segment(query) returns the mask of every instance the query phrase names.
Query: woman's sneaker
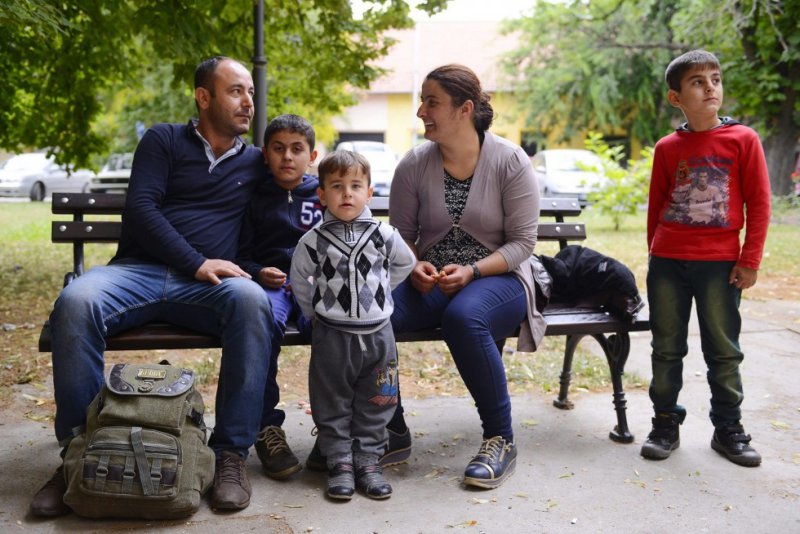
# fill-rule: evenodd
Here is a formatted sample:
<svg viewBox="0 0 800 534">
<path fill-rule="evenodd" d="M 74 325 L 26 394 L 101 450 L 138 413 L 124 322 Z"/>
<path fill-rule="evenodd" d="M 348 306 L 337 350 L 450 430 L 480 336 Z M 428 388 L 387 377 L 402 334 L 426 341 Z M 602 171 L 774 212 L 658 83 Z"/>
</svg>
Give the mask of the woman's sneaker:
<svg viewBox="0 0 800 534">
<path fill-rule="evenodd" d="M 652 429 L 641 449 L 640 454 L 646 458 L 656 460 L 662 460 L 668 458 L 673 450 L 677 449 L 680 445 L 679 432 L 679 416 L 673 413 L 663 412 L 657 414 L 652 420 Z"/>
<path fill-rule="evenodd" d="M 515 470 L 517 451 L 515 443 L 506 441 L 502 436 L 496 436 L 483 441 L 478 453 L 469 463 L 465 471 L 464 484 L 489 489 L 499 487 Z"/>
<path fill-rule="evenodd" d="M 716 428 L 711 441 L 711 447 L 732 462 L 738 465 L 749 467 L 755 467 L 760 465 L 762 459 L 759 453 L 749 445 L 751 439 L 750 435 L 745 434 L 742 425 L 738 423 L 730 426 Z"/>
</svg>

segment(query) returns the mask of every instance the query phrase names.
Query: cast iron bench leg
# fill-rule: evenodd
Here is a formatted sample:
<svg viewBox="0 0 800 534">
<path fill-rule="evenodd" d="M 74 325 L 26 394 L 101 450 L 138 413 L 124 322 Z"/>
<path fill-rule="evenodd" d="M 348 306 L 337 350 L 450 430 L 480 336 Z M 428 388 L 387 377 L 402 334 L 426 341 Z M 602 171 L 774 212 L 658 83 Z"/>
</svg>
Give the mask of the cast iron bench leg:
<svg viewBox="0 0 800 534">
<path fill-rule="evenodd" d="M 571 370 L 574 353 L 580 341 L 584 336 L 584 334 L 568 334 L 566 337 L 565 350 L 562 371 L 560 377 L 560 386 L 558 396 L 553 402 L 554 406 L 560 409 L 569 410 L 574 408 L 574 404 L 568 399 L 568 392 L 571 381 Z"/>
<path fill-rule="evenodd" d="M 611 440 L 621 443 L 631 443 L 635 440 L 629 429 L 626 414 L 626 402 L 622 379 L 625 365 L 629 356 L 630 346 L 630 338 L 627 332 L 607 336 L 600 334 L 592 336 L 599 342 L 605 353 L 610 371 L 613 388 L 613 402 L 617 416 L 617 426 L 608 434 Z"/>
</svg>

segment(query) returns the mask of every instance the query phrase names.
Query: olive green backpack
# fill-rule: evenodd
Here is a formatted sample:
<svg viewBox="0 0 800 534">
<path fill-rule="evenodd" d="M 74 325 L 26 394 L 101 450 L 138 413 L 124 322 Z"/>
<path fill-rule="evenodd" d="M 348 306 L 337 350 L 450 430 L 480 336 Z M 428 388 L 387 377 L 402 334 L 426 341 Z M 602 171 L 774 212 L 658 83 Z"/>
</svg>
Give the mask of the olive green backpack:
<svg viewBox="0 0 800 534">
<path fill-rule="evenodd" d="M 203 418 L 204 404 L 200 393 L 195 389 L 192 371 L 168 365 L 142 365 L 118 364 L 113 366 L 103 387 L 87 409 L 86 432 L 71 440 L 64 462 L 68 487 L 63 500 L 77 514 L 86 517 L 121 517 L 155 519 L 182 518 L 192 514 L 199 508 L 201 497 L 213 482 L 215 463 L 214 452 L 206 445 L 206 429 Z"/>
</svg>

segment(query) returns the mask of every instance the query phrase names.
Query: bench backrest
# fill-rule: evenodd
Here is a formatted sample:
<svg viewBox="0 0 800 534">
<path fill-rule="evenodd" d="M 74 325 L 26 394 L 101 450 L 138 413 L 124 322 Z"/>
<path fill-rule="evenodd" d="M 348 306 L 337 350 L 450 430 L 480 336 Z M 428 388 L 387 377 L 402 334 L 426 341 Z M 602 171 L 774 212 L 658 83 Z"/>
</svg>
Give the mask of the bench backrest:
<svg viewBox="0 0 800 534">
<path fill-rule="evenodd" d="M 121 215 L 125 202 L 125 195 L 117 194 L 64 193 L 54 193 L 52 197 L 52 213 L 57 214 L 71 215 L 71 220 L 52 221 L 52 242 L 57 243 L 73 243 L 73 272 L 80 276 L 84 271 L 84 243 L 117 242 L 120 236 L 121 230 L 121 221 L 86 220 L 85 216 L 110 215 Z M 565 222 L 565 217 L 575 217 L 581 213 L 581 207 L 577 199 L 563 198 L 542 198 L 540 202 L 540 219 L 538 229 L 538 241 L 557 241 L 560 248 L 564 248 L 570 241 L 583 241 L 586 237 L 585 224 L 578 222 Z M 389 205 L 389 197 L 373 197 L 369 206 L 374 215 L 380 217 L 388 217 Z"/>
</svg>

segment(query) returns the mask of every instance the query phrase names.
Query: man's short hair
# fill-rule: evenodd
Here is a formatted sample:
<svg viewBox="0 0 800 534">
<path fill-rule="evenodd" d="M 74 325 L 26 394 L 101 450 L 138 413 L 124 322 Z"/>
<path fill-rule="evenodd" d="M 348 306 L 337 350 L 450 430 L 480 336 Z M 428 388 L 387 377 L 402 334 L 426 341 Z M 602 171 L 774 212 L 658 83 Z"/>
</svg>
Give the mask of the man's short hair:
<svg viewBox="0 0 800 534">
<path fill-rule="evenodd" d="M 715 55 L 705 50 L 698 49 L 687 52 L 676 58 L 671 61 L 665 71 L 665 80 L 669 89 L 676 91 L 680 91 L 682 78 L 686 72 L 695 67 L 703 67 L 709 69 L 716 69 L 721 71 L 721 67 L 719 61 Z"/>
<path fill-rule="evenodd" d="M 325 180 L 335 175 L 343 176 L 348 170 L 359 168 L 367 178 L 368 185 L 371 185 L 371 177 L 370 164 L 366 157 L 361 154 L 347 150 L 336 150 L 329 153 L 323 158 L 318 167 L 319 183 L 321 189 L 325 189 Z"/>
<path fill-rule="evenodd" d="M 226 56 L 218 55 L 204 60 L 196 67 L 194 79 L 194 88 L 196 89 L 201 87 L 207 90 L 214 96 L 214 86 L 213 82 L 214 74 L 219 64 L 232 58 Z"/>
<path fill-rule="evenodd" d="M 302 135 L 306 138 L 310 149 L 313 151 L 315 146 L 315 132 L 309 121 L 300 116 L 292 114 L 284 114 L 276 117 L 270 121 L 265 131 L 263 140 L 265 148 L 267 146 L 271 137 L 276 133 L 282 131 L 286 131 Z"/>
</svg>

